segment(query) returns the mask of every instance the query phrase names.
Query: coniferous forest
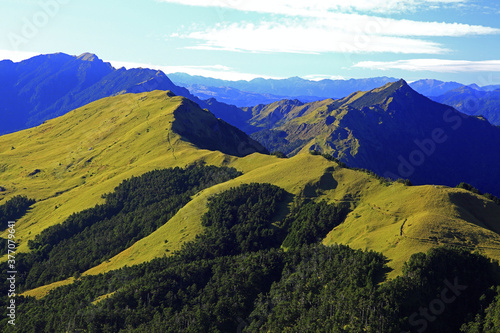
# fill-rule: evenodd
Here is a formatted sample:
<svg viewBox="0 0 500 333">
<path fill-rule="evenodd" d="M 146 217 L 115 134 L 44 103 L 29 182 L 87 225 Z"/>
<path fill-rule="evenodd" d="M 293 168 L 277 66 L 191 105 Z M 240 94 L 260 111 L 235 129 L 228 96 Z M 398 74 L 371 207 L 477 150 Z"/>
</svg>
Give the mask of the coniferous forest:
<svg viewBox="0 0 500 333">
<path fill-rule="evenodd" d="M 155 259 L 150 262 L 94 276 L 78 276 L 81 272 L 115 254 L 162 225 L 199 190 L 240 175 L 235 169 L 198 166 L 155 171 L 125 181 L 111 193 L 105 196 L 105 203 L 69 217 L 63 224 L 49 228 L 29 244 L 33 252 L 22 255 L 21 288 L 28 289 L 72 276 L 77 278 L 74 283 L 55 289 L 43 298 L 21 297 L 17 299 L 18 315 L 24 319 L 15 326 L 19 332 L 332 332 L 494 332 L 499 329 L 500 279 L 498 264 L 468 249 L 441 247 L 413 255 L 405 265 L 401 276 L 388 281 L 387 259 L 381 254 L 371 251 L 354 250 L 345 245 L 323 246 L 320 242 L 332 228 L 341 223 L 349 211 L 349 207 L 295 197 L 285 218 L 281 213 L 292 195 L 275 185 L 251 183 L 232 188 L 210 198 L 202 222 L 204 232 L 171 256 Z M 105 238 L 100 242 L 97 235 Z"/>
<path fill-rule="evenodd" d="M 500 0 L 383 0 L 238 1 L 162 0 L 118 1 L 0 0 L 0 149 L 0 309 L 0 333 L 258 333 L 500 333 Z"/>
</svg>

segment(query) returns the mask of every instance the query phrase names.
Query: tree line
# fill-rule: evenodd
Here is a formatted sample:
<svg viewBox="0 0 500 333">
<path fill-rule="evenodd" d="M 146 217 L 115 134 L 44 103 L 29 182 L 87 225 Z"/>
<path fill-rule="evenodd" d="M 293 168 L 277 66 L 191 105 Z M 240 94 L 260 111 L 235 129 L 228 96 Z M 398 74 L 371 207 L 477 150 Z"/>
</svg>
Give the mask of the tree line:
<svg viewBox="0 0 500 333">
<path fill-rule="evenodd" d="M 401 276 L 387 281 L 387 259 L 380 253 L 352 249 L 345 245 L 323 246 L 319 241 L 331 227 L 342 222 L 345 208 L 324 202 L 296 201 L 284 220 L 278 221 L 279 213 L 287 204 L 288 192 L 269 184 L 245 184 L 214 196 L 208 202 L 208 210 L 201 220 L 206 230 L 170 257 L 159 258 L 147 263 L 94 276 L 86 276 L 67 286 L 57 288 L 42 299 L 19 298 L 19 332 L 64 332 L 68 331 L 101 332 L 253 332 L 261 331 L 278 332 L 418 332 L 455 332 L 473 327 L 478 332 L 493 332 L 499 325 L 495 315 L 498 311 L 500 278 L 497 264 L 479 254 L 458 248 L 439 248 L 413 255 L 405 265 Z M 101 295 L 111 296 L 96 302 Z"/>
</svg>

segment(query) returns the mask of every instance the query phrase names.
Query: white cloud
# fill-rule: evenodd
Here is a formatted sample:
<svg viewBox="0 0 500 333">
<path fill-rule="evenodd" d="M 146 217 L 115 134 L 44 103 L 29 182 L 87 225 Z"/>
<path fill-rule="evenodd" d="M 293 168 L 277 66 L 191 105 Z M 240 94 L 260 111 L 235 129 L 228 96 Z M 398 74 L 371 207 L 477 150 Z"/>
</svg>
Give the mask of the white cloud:
<svg viewBox="0 0 500 333">
<path fill-rule="evenodd" d="M 251 80 L 255 78 L 280 78 L 278 77 L 273 77 L 269 76 L 238 72 L 229 67 L 221 65 L 199 66 L 164 66 L 149 64 L 144 64 L 127 62 L 113 61 L 108 61 L 116 68 L 124 67 L 128 69 L 133 68 L 146 68 L 160 70 L 166 74 L 175 73 L 186 73 L 190 75 L 195 75 L 233 81 L 240 80 Z"/>
<path fill-rule="evenodd" d="M 369 61 L 365 61 L 357 63 L 352 67 L 380 70 L 393 70 L 395 69 L 411 71 L 426 71 L 446 73 L 469 72 L 500 72 L 500 60 L 473 61 L 461 60 L 429 59 L 410 59 L 408 60 L 402 60 L 385 62 Z"/>
<path fill-rule="evenodd" d="M 429 22 L 409 20 L 405 19 L 401 20 L 372 16 L 353 14 L 344 14 L 333 13 L 325 15 L 325 18 L 319 18 L 314 20 L 315 24 L 333 30 L 338 30 L 351 31 L 359 34 L 376 35 L 406 37 L 412 36 L 415 37 L 457 37 L 475 35 L 495 34 L 500 33 L 500 29 L 482 26 L 457 23 L 433 22 Z"/>
<path fill-rule="evenodd" d="M 7 59 L 11 60 L 15 62 L 19 62 L 35 56 L 40 54 L 39 53 L 31 52 L 20 51 L 6 50 L 0 50 L 0 60 L 7 60 Z"/>
<path fill-rule="evenodd" d="M 464 6 L 468 0 L 356 0 L 352 1 L 338 0 L 271 0 L 158 0 L 164 2 L 203 7 L 214 7 L 261 13 L 284 15 L 273 17 L 273 22 L 261 21 L 255 24 L 243 23 L 220 23 L 213 27 L 172 34 L 170 38 L 183 38 L 192 39 L 198 42 L 192 49 L 237 51 L 246 52 L 323 53 L 327 52 L 358 53 L 381 52 L 415 54 L 438 54 L 450 51 L 442 45 L 431 41 L 419 39 L 417 37 L 457 37 L 475 35 L 495 34 L 500 33 L 500 29 L 485 26 L 456 23 L 418 21 L 402 19 L 392 19 L 375 15 L 381 13 L 399 12 L 449 5 Z M 368 13 L 371 15 L 363 15 L 359 13 Z"/>
<path fill-rule="evenodd" d="M 219 24 L 212 28 L 190 32 L 178 35 L 171 35 L 198 41 L 197 45 L 188 47 L 194 49 L 258 52 L 311 53 L 325 53 L 329 52 L 348 53 L 360 53 L 381 52 L 415 54 L 440 54 L 448 51 L 445 47 L 435 42 L 420 39 L 414 37 L 434 37 L 439 36 L 454 37 L 500 33 L 500 29 L 468 24 L 436 22 L 425 22 L 409 20 L 400 20 L 356 14 L 328 13 L 324 17 L 300 19 L 282 18 L 272 22 Z"/>
<path fill-rule="evenodd" d="M 184 5 L 210 7 L 228 8 L 236 10 L 297 16 L 321 16 L 326 12 L 365 12 L 380 13 L 413 11 L 431 6 L 453 5 L 466 3 L 468 0 L 348 0 L 310 0 L 306 1 L 302 0 L 201 0 L 158 0 L 162 2 L 173 3 Z"/>
<path fill-rule="evenodd" d="M 343 25 L 344 20 L 349 20 L 343 16 L 343 20 L 339 20 L 334 23 L 330 23 L 315 21 L 306 22 L 302 21 L 289 21 L 277 23 L 273 22 L 263 22 L 257 25 L 253 24 L 237 23 L 226 25 L 221 25 L 208 30 L 192 32 L 181 37 L 197 40 L 199 44 L 190 48 L 195 49 L 258 52 L 272 52 L 316 54 L 332 52 L 341 53 L 360 53 L 383 52 L 411 54 L 439 54 L 449 51 L 437 43 L 419 39 L 385 35 L 381 33 L 377 33 L 376 29 L 385 29 L 374 21 L 373 31 L 369 28 L 364 31 L 363 23 L 370 24 L 360 20 L 359 24 Z"/>
<path fill-rule="evenodd" d="M 319 81 L 327 79 L 332 80 L 345 80 L 345 78 L 341 76 L 335 75 L 316 74 L 312 74 L 310 75 L 302 76 L 303 79 L 313 81 Z"/>
</svg>

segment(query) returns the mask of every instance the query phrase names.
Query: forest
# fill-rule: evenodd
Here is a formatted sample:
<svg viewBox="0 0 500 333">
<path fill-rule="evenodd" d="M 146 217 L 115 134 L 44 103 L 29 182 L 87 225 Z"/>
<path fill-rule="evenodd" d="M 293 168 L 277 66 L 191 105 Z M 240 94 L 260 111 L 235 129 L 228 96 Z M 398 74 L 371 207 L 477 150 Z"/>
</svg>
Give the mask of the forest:
<svg viewBox="0 0 500 333">
<path fill-rule="evenodd" d="M 173 254 L 142 264 L 94 276 L 77 277 L 73 284 L 57 288 L 43 298 L 17 297 L 18 312 L 17 331 L 24 332 L 358 332 L 497 332 L 500 327 L 500 272 L 498 264 L 477 253 L 461 248 L 440 247 L 413 255 L 405 265 L 401 276 L 388 280 L 387 258 L 377 252 L 352 249 L 345 245 L 325 246 L 320 242 L 332 228 L 344 221 L 350 207 L 295 197 L 275 185 L 252 183 L 229 189 L 210 198 L 202 223 L 205 231 Z M 33 251 L 18 261 L 28 262 L 29 273 L 24 278 L 23 288 L 32 287 L 74 275 L 112 255 L 115 247 L 133 242 L 162 224 L 197 191 L 211 183 L 223 181 L 240 174 L 233 169 L 197 166 L 184 169 L 177 168 L 152 172 L 126 181 L 105 197 L 105 203 L 72 216 L 60 226 L 49 228 L 29 244 Z M 95 242 L 94 233 L 102 233 L 112 229 L 101 245 Z M 56 269 L 48 270 L 47 262 L 54 264 Z M 79 260 L 70 260 L 69 253 L 73 253 Z M 283 216 L 283 208 L 292 207 Z"/>
<path fill-rule="evenodd" d="M 21 253 L 17 255 L 18 271 L 18 287 L 22 290 L 30 289 L 79 274 L 119 253 L 137 241 L 147 236 L 169 220 L 177 211 L 189 201 L 192 195 L 203 189 L 239 176 L 241 173 L 232 168 L 196 165 L 192 165 L 184 169 L 178 168 L 151 171 L 141 176 L 123 181 L 113 192 L 103 196 L 105 203 L 72 215 L 61 224 L 47 228 L 33 240 L 28 242 L 31 253 Z M 14 197 L 15 202 L 27 202 Z M 14 200 L 9 200 L 4 206 L 8 206 Z M 19 210 L 9 209 L 15 212 Z"/>
<path fill-rule="evenodd" d="M 20 218 L 25 215 L 27 211 L 36 201 L 25 196 L 18 195 L 13 197 L 0 206 L 0 231 L 7 229 L 9 221 L 16 221 Z"/>
<path fill-rule="evenodd" d="M 8 200 L 2 205 L 0 207 L 0 232 L 8 228 L 8 221 L 16 221 L 20 218 L 25 215 L 28 210 L 36 201 L 25 196 L 17 195 Z M 8 239 L 0 237 L 0 255 L 4 255 L 7 254 L 8 248 Z"/>
</svg>

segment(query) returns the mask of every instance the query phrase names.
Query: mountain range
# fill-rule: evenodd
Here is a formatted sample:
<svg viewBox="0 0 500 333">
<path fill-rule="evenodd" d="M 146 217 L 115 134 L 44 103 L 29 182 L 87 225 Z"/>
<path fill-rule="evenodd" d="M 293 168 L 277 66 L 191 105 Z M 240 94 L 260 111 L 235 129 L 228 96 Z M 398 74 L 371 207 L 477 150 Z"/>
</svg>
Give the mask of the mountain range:
<svg viewBox="0 0 500 333">
<path fill-rule="evenodd" d="M 136 93 L 157 90 L 169 90 L 180 96 L 187 97 L 229 123 L 249 133 L 256 132 L 256 128 L 248 125 L 253 116 L 240 109 L 251 106 L 265 105 L 284 100 L 298 100 L 305 103 L 348 96 L 354 92 L 370 90 L 398 80 L 386 77 L 362 79 L 309 81 L 297 77 L 283 80 L 267 79 L 256 79 L 249 81 L 227 81 L 178 73 L 166 75 L 161 71 L 139 68 L 127 70 L 123 68 L 117 69 L 99 59 L 96 55 L 88 53 L 77 56 L 59 53 L 39 56 L 17 63 L 7 60 L 0 62 L 0 97 L 3 101 L 0 111 L 0 135 L 35 126 L 47 120 L 64 114 L 88 103 L 102 98 L 130 92 Z M 481 115 L 497 126 L 499 116 L 496 110 L 496 94 L 494 85 L 481 87 L 475 85 L 465 86 L 455 82 L 446 82 L 435 80 L 420 80 L 408 84 L 416 91 L 437 101 L 454 107 L 465 113 L 472 115 Z M 472 108 L 463 105 L 470 105 L 473 93 L 475 103 Z"/>
<path fill-rule="evenodd" d="M 226 86 L 217 87 L 194 84 L 185 85 L 181 84 L 184 87 L 189 90 L 192 94 L 201 99 L 213 99 L 240 107 L 247 107 L 251 105 L 253 106 L 261 104 L 267 104 L 286 99 L 298 99 L 304 102 L 311 102 L 323 99 L 325 97 L 309 96 L 281 96 L 265 93 L 246 92 L 238 89 Z"/>
<path fill-rule="evenodd" d="M 279 80 L 226 81 L 173 74 L 174 79 L 196 80 L 205 84 L 230 84 L 260 94 L 266 91 L 283 94 L 326 94 L 334 91 L 339 94 L 358 88 L 386 84 L 365 92 L 358 90 L 341 99 L 331 98 L 308 103 L 295 99 L 285 99 L 271 103 L 241 108 L 220 102 L 214 97 L 204 100 L 193 95 L 185 88 L 177 86 L 162 72 L 145 69 L 116 69 L 89 53 L 76 57 L 60 53 L 40 56 L 17 63 L 6 61 L 0 62 L 0 94 L 3 98 L 0 127 L 4 133 L 36 125 L 93 101 L 109 96 L 158 90 L 168 91 L 193 101 L 200 107 L 211 111 L 215 116 L 253 136 L 271 151 L 279 150 L 292 156 L 305 148 L 328 153 L 350 166 L 372 170 L 378 174 L 395 178 L 408 178 L 417 185 L 431 183 L 453 186 L 461 182 L 467 182 L 484 191 L 499 194 L 500 185 L 492 174 L 478 171 L 486 165 L 492 170 L 499 165 L 498 156 L 489 152 L 489 147 L 498 143 L 498 130 L 482 118 L 467 117 L 451 108 L 434 102 L 414 91 L 413 86 L 431 95 L 450 89 L 446 94 L 431 98 L 437 101 L 454 106 L 471 115 L 485 115 L 494 121 L 498 118 L 495 98 L 497 91 L 479 91 L 479 87 L 462 87 L 451 89 L 461 84 L 431 80 L 416 81 L 409 85 L 401 80 L 393 82 L 392 78 L 378 78 L 359 80 L 323 80 L 318 82 L 295 78 Z M 471 96 L 474 96 L 475 108 L 470 110 Z M 442 137 L 433 139 L 434 132 L 440 132 Z M 219 90 L 229 92 L 236 88 L 226 88 Z M 468 104 L 462 101 L 469 97 Z"/>
<path fill-rule="evenodd" d="M 149 69 L 137 68 L 128 70 L 124 68 L 116 69 L 93 54 L 85 53 L 79 56 L 72 56 L 62 53 L 41 55 L 16 63 L 9 60 L 0 61 L 0 98 L 2 102 L 0 108 L 0 134 L 10 133 L 38 125 L 49 119 L 63 115 L 72 110 L 102 98 L 127 93 L 137 93 L 158 90 L 169 90 L 178 95 L 186 97 L 196 102 L 202 107 L 210 110 L 219 117 L 231 120 L 238 124 L 233 115 L 240 113 L 244 119 L 244 114 L 234 106 L 220 103 L 215 100 L 206 103 L 191 94 L 187 89 L 174 85 L 163 72 Z"/>
<path fill-rule="evenodd" d="M 294 78 L 277 80 L 269 79 L 256 79 L 249 81 L 231 81 L 208 78 L 180 73 L 168 74 L 177 85 L 187 88 L 192 94 L 202 99 L 213 99 L 243 108 L 260 105 L 266 105 L 285 100 L 298 100 L 304 103 L 308 103 L 328 99 L 334 99 L 347 96 L 358 91 L 365 91 L 377 88 L 387 83 L 397 81 L 397 79 L 384 77 L 380 78 L 340 80 L 328 80 L 312 81 L 299 78 Z M 494 85 L 480 87 L 476 84 L 466 85 L 455 82 L 446 82 L 433 79 L 423 79 L 409 83 L 410 87 L 419 93 L 443 104 L 449 105 L 468 115 L 482 116 L 495 125 L 500 125 L 500 115 L 498 101 L 498 86 Z M 245 128 L 251 132 L 254 128 Z M 243 126 L 240 122 L 239 127 Z"/>
<path fill-rule="evenodd" d="M 297 101 L 285 101 L 251 109 L 257 115 L 252 118 L 253 125 L 264 129 L 251 135 L 265 145 L 271 151 L 280 150 L 287 154 L 293 155 L 303 150 L 316 150 L 329 154 L 353 167 L 365 168 L 391 178 L 408 178 L 415 184 L 440 184 L 454 186 L 463 181 L 489 192 L 499 194 L 500 184 L 494 174 L 495 170 L 500 166 L 500 157 L 492 151 L 500 142 L 500 129 L 492 125 L 483 118 L 467 116 L 448 106 L 434 102 L 426 97 L 416 93 L 405 81 L 401 80 L 370 91 L 354 93 L 342 99 L 303 104 Z"/>
<path fill-rule="evenodd" d="M 270 183 L 283 188 L 293 197 L 349 203 L 350 211 L 342 225 L 328 233 L 324 243 L 345 242 L 352 246 L 362 248 L 367 247 L 382 251 L 393 260 L 391 265 L 398 275 L 404 262 L 415 250 L 426 250 L 438 244 L 431 241 L 437 232 L 440 242 L 456 243 L 454 235 L 459 233 L 473 245 L 493 256 L 500 241 L 500 228 L 497 219 L 500 207 L 486 198 L 464 190 L 437 186 L 407 186 L 397 182 L 388 182 L 366 172 L 348 169 L 323 157 L 304 151 L 288 159 L 262 154 L 265 150 L 243 133 L 211 115 L 192 102 L 170 92 L 155 91 L 146 93 L 120 95 L 99 100 L 34 128 L 0 137 L 0 152 L 2 159 L 1 183 L 4 191 L 0 193 L 3 202 L 17 195 L 26 195 L 37 200 L 32 208 L 17 224 L 20 252 L 28 251 L 28 244 L 45 229 L 61 224 L 71 215 L 103 202 L 103 195 L 111 191 L 125 179 L 161 168 L 186 166 L 195 163 L 235 167 L 244 174 L 231 181 L 211 187 L 199 193 L 167 223 L 116 256 L 98 262 L 83 275 L 98 274 L 127 265 L 140 263 L 180 248 L 203 230 L 200 219 L 206 210 L 207 200 L 215 194 L 242 184 L 257 183 Z M 35 289 L 27 295 L 42 295 L 49 290 L 72 281 L 68 279 Z M 407 89 L 402 82 L 385 88 L 385 93 L 403 93 Z M 400 230 L 407 220 L 412 221 L 404 227 L 406 237 L 402 236 Z M 410 198 L 415 198 L 414 204 L 408 205 Z M 402 252 L 407 246 L 414 250 Z M 370 231 L 359 231 L 366 226 Z M 444 230 L 455 230 L 447 235 Z M 446 221 L 438 218 L 447 215 Z"/>
<path fill-rule="evenodd" d="M 304 102 L 319 100 L 330 98 L 338 98 L 346 96 L 358 90 L 368 90 L 398 80 L 394 78 L 382 77 L 362 79 L 336 80 L 325 79 L 318 81 L 313 81 L 295 77 L 284 79 L 268 79 L 258 78 L 248 81 L 230 81 L 189 75 L 184 73 L 172 73 L 168 75 L 174 83 L 180 86 L 195 88 L 194 91 L 199 90 L 200 85 L 204 87 L 204 93 L 210 92 L 214 97 L 223 96 L 222 99 L 226 98 L 229 103 L 241 106 L 254 106 L 261 103 L 252 102 L 254 103 L 244 105 L 236 99 L 236 104 L 226 92 L 220 90 L 221 87 L 235 89 L 240 92 L 263 95 L 259 98 L 274 97 L 282 99 L 298 99 Z"/>
<path fill-rule="evenodd" d="M 0 254 L 5 262 L 15 227 L 16 298 L 0 297 L 3 309 L 15 303 L 16 327 L 20 332 L 68 331 L 123 332 L 341 331 L 408 332 L 423 326 L 416 311 L 436 305 L 436 295 L 460 297 L 460 301 L 446 303 L 447 310 L 436 321 L 424 322 L 433 333 L 487 326 L 500 306 L 500 269 L 495 261 L 500 259 L 500 200 L 484 191 L 499 195 L 500 129 L 482 117 L 467 115 L 418 93 L 403 80 L 390 80 L 365 91 L 357 90 L 340 99 L 329 98 L 308 102 L 292 98 L 240 108 L 211 99 L 202 100 L 174 84 L 162 72 L 143 69 L 116 69 L 89 53 L 76 57 L 60 54 L 37 57 L 20 63 L 0 62 L 0 73 L 5 131 L 15 131 L 0 137 Z M 2 295 L 12 288 L 12 277 L 4 270 L 0 272 Z M 251 96 L 223 88 L 236 96 Z M 298 88 L 305 83 L 295 77 Z"/>
<path fill-rule="evenodd" d="M 254 106 L 258 104 L 268 104 L 283 99 L 297 99 L 306 103 L 331 98 L 341 98 L 358 91 L 367 91 L 381 86 L 387 83 L 397 81 L 397 78 L 380 77 L 361 79 L 335 79 L 325 79 L 314 81 L 297 77 L 285 79 L 264 79 L 260 78 L 247 81 L 231 81 L 190 75 L 183 73 L 172 73 L 168 75 L 175 84 L 187 88 L 196 96 L 203 99 L 212 97 L 224 102 L 242 107 Z M 432 79 L 422 79 L 408 83 L 410 87 L 421 94 L 430 97 L 436 97 L 444 94 L 449 91 L 465 86 L 464 84 L 453 82 L 448 82 Z M 474 84 L 468 86 L 476 90 L 489 91 L 497 90 L 499 86 L 492 85 L 480 87 Z"/>
<path fill-rule="evenodd" d="M 424 79 L 412 82 L 411 81 L 410 85 L 413 89 L 423 95 L 429 97 L 438 96 L 443 94 L 451 90 L 459 88 L 463 86 L 463 84 L 455 82 L 445 82 L 437 80 L 431 79 Z"/>
<path fill-rule="evenodd" d="M 483 117 L 491 123 L 500 127 L 500 89 L 494 90 L 489 90 L 479 89 L 468 86 L 463 86 L 446 92 L 442 95 L 431 98 L 437 102 L 451 106 L 464 113 L 470 115 Z"/>
</svg>

